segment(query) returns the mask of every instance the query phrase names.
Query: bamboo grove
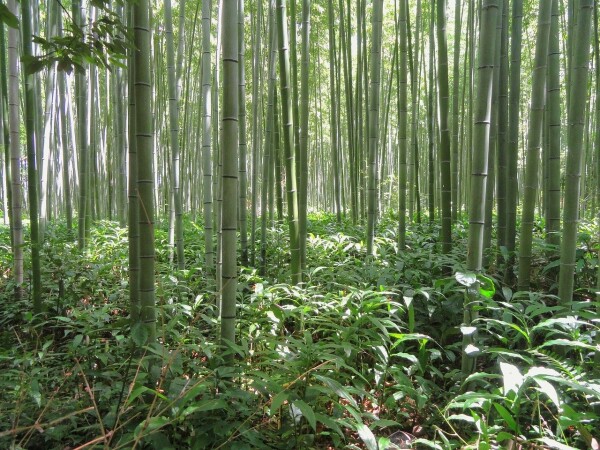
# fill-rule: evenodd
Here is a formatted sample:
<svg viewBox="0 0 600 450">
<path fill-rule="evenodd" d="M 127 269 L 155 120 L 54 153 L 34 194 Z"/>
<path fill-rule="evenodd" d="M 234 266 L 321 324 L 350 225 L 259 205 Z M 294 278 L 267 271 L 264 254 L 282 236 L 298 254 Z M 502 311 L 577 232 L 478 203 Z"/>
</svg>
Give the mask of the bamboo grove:
<svg viewBox="0 0 600 450">
<path fill-rule="evenodd" d="M 526 292 L 531 286 L 533 230 L 543 224 L 549 255 L 560 267 L 557 276 L 559 300 L 567 305 L 573 298 L 578 220 L 600 213 L 600 174 L 598 5 L 591 0 L 553 0 L 538 2 L 518 0 L 448 1 L 397 0 L 259 1 L 250 0 L 135 2 L 104 1 L 36 2 L 10 0 L 0 8 L 1 196 L 4 222 L 10 224 L 15 294 L 20 299 L 29 289 L 34 313 L 43 313 L 46 288 L 41 284 L 42 248 L 48 222 L 63 219 L 82 253 L 87 251 L 91 224 L 106 218 L 128 229 L 130 315 L 134 329 L 150 342 L 156 339 L 155 224 L 168 222 L 170 255 L 174 270 L 186 270 L 182 220 L 187 215 L 199 224 L 195 238 L 204 242 L 203 275 L 214 282 L 223 343 L 234 343 L 239 267 L 253 267 L 264 273 L 270 262 L 266 249 L 266 232 L 274 220 L 288 224 L 284 246 L 289 250 L 289 282 L 306 283 L 308 211 L 326 211 L 364 226 L 366 255 L 377 255 L 377 220 L 389 211 L 397 221 L 398 252 L 406 251 L 407 224 L 440 221 L 439 252 L 452 253 L 454 229 L 468 217 L 468 248 L 463 260 L 470 273 L 500 272 L 506 283 Z M 477 289 L 469 289 L 464 306 L 465 328 L 476 318 Z M 475 360 L 465 352 L 463 372 L 472 372 Z M 24 273 L 24 262 L 30 257 L 31 274 Z M 465 332 L 464 349 L 474 342 Z"/>
</svg>

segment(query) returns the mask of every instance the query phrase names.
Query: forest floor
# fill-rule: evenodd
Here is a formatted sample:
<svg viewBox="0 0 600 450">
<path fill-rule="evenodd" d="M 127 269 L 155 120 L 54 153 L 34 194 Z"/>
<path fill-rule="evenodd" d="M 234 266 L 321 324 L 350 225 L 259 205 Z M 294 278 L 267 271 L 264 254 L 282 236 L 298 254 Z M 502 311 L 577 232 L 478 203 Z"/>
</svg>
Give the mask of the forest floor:
<svg viewBox="0 0 600 450">
<path fill-rule="evenodd" d="M 268 231 L 266 274 L 244 266 L 239 276 L 237 342 L 226 350 L 220 347 L 215 285 L 205 265 L 201 224 L 185 220 L 186 270 L 177 271 L 171 262 L 167 229 L 158 227 L 156 233 L 158 343 L 146 346 L 143 329 L 130 327 L 128 308 L 127 231 L 110 222 L 100 222 L 92 229 L 88 250 L 82 254 L 62 223 L 50 225 L 42 251 L 44 314 L 33 316 L 27 279 L 24 298 L 15 302 L 8 227 L 0 228 L 0 448 L 25 449 L 141 448 L 146 449 L 272 449 L 525 448 L 598 448 L 600 424 L 599 304 L 595 299 L 598 262 L 591 226 L 580 233 L 575 302 L 561 307 L 554 294 L 558 265 L 539 234 L 535 238 L 531 292 L 517 292 L 504 282 L 496 260 L 503 266 L 510 254 L 488 254 L 492 265 L 484 276 L 466 272 L 466 224 L 455 226 L 453 253 L 439 254 L 437 223 L 409 226 L 406 251 L 397 251 L 395 218 L 387 215 L 378 227 L 375 257 L 366 257 L 364 228 L 321 214 L 310 216 L 306 279 L 302 286 L 289 285 L 286 227 L 278 225 Z M 477 286 L 477 317 L 472 328 L 462 326 L 466 290 Z M 475 335 L 475 343 L 467 351 L 476 360 L 475 371 L 465 380 L 461 366 L 464 335 Z"/>
</svg>

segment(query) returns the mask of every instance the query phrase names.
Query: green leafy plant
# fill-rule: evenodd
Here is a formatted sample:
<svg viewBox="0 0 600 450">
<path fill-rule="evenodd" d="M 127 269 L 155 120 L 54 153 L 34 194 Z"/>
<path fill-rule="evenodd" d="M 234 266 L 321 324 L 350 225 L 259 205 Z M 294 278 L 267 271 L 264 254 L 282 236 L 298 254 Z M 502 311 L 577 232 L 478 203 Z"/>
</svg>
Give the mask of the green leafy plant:
<svg viewBox="0 0 600 450">
<path fill-rule="evenodd" d="M 431 250 L 438 244 L 424 225 L 409 229 L 407 244 L 413 250 L 399 253 L 395 240 L 395 223 L 383 221 L 376 243 L 378 258 L 366 259 L 361 228 L 326 215 L 311 216 L 307 282 L 296 287 L 285 283 L 287 252 L 277 244 L 285 232 L 277 226 L 268 232 L 269 271 L 262 277 L 253 268 L 242 268 L 239 278 L 237 340 L 227 351 L 234 356 L 228 360 L 218 344 L 218 313 L 213 283 L 203 268 L 203 241 L 191 237 L 199 225 L 185 220 L 187 270 L 172 271 L 165 228 L 157 231 L 158 342 L 133 353 L 131 343 L 144 344 L 144 327 L 129 327 L 126 234 L 112 222 L 98 222 L 91 232 L 90 252 L 82 256 L 70 242 L 64 224 L 49 225 L 43 253 L 47 265 L 43 273 L 45 310 L 40 318 L 28 313 L 27 299 L 13 303 L 11 283 L 0 284 L 0 299 L 5 307 L 0 334 L 0 388 L 0 442 L 3 447 L 107 446 L 111 448 L 358 448 L 383 449 L 401 445 L 419 448 L 494 448 L 509 444 L 580 448 L 593 445 L 598 424 L 599 380 L 593 358 L 597 348 L 597 306 L 582 289 L 580 298 L 565 309 L 552 294 L 536 292 L 514 292 L 494 276 L 465 273 L 458 253 L 442 256 Z M 475 372 L 465 381 L 460 377 L 462 307 L 465 291 L 476 290 L 478 360 Z M 1 273 L 10 273 L 10 260 L 0 251 Z M 0 226 L 0 245 L 9 246 L 8 232 Z M 458 228 L 456 239 L 464 244 L 464 231 Z M 454 267 L 456 275 L 448 278 L 446 268 Z"/>
</svg>

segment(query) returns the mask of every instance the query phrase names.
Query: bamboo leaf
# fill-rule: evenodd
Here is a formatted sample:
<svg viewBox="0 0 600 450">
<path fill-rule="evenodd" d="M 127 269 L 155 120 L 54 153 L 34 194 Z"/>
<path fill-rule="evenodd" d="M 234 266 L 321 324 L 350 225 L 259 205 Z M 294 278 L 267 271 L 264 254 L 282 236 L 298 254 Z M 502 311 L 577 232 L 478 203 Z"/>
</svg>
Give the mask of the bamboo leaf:
<svg viewBox="0 0 600 450">
<path fill-rule="evenodd" d="M 4 23 L 8 26 L 15 29 L 19 28 L 19 21 L 17 17 L 12 13 L 4 3 L 0 3 L 0 22 Z"/>
</svg>

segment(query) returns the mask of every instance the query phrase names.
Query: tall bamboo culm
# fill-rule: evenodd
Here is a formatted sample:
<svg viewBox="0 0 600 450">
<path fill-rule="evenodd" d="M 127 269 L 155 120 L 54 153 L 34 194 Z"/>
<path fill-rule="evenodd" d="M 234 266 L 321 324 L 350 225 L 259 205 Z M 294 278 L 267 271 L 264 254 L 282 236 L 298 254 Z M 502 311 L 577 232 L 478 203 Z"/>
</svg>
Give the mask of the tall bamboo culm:
<svg viewBox="0 0 600 450">
<path fill-rule="evenodd" d="M 202 177 L 204 232 L 205 255 L 206 269 L 212 275 L 214 275 L 214 243 L 213 236 L 214 232 L 213 227 L 213 194 L 212 190 L 213 184 L 211 156 L 212 118 L 212 97 L 211 74 L 210 52 L 211 46 L 210 42 L 211 28 L 211 0 L 206 0 L 202 2 L 202 57 L 201 61 L 202 95 L 202 158 L 203 164 Z"/>
<path fill-rule="evenodd" d="M 580 182 L 581 182 L 583 142 L 587 97 L 591 31 L 591 20 L 593 16 L 594 0 L 579 0 L 576 31 L 573 37 L 572 71 L 569 86 L 568 125 L 568 148 L 566 164 L 563 215 L 563 230 L 561 246 L 561 260 L 559 278 L 559 296 L 561 303 L 566 304 L 573 300 L 574 274 L 576 262 L 576 248 L 579 217 Z"/>
<path fill-rule="evenodd" d="M 32 287 L 33 309 L 34 313 L 42 313 L 41 285 L 41 262 L 40 249 L 38 193 L 39 179 L 37 161 L 37 133 L 40 129 L 36 129 L 36 103 L 40 99 L 34 93 L 34 75 L 22 70 L 24 81 L 24 109 L 27 155 L 28 194 L 29 206 L 32 276 Z M 33 57 L 32 40 L 32 8 L 29 0 L 21 0 L 21 7 L 22 52 L 24 59 Z"/>
<path fill-rule="evenodd" d="M 508 120 L 507 155 L 507 171 L 506 232 L 506 247 L 510 255 L 505 274 L 505 282 L 512 282 L 514 275 L 512 267 L 515 258 L 512 253 L 515 249 L 516 241 L 516 223 L 518 192 L 518 181 L 517 177 L 518 169 L 519 118 L 519 113 L 521 85 L 521 69 L 523 5 L 522 0 L 513 0 L 512 7 L 510 60 Z"/>
<path fill-rule="evenodd" d="M 499 12 L 498 0 L 484 0 L 481 9 L 481 25 L 480 29 L 475 92 L 473 137 L 471 185 L 469 204 L 469 223 L 467 265 L 468 270 L 475 272 L 481 272 L 482 268 L 486 186 L 488 162 L 491 106 L 496 28 Z M 463 324 L 467 330 L 477 315 L 475 307 L 478 300 L 477 289 L 469 288 L 465 299 Z M 462 371 L 465 377 L 473 372 L 475 365 L 475 358 L 471 357 L 468 350 L 474 341 L 473 333 L 464 333 L 463 340 Z"/>
<path fill-rule="evenodd" d="M 443 253 L 450 253 L 452 246 L 452 238 L 451 234 L 452 224 L 451 172 L 451 144 L 449 122 L 449 91 L 448 68 L 447 40 L 446 31 L 446 0 L 437 0 L 436 11 L 438 50 L 438 71 L 437 75 L 438 81 L 439 103 L 439 115 L 440 148 L 439 153 L 441 177 L 441 233 L 442 249 Z"/>
<path fill-rule="evenodd" d="M 397 73 L 398 97 L 398 116 L 399 128 L 398 132 L 399 160 L 399 202 L 398 206 L 399 210 L 398 239 L 399 250 L 404 250 L 406 243 L 406 214 L 407 168 L 407 154 L 408 150 L 407 133 L 408 122 L 407 105 L 407 67 L 408 63 L 407 52 L 407 6 L 405 1 L 401 0 L 399 7 L 398 23 L 399 45 L 399 69 Z"/>
<path fill-rule="evenodd" d="M 548 56 L 548 47 L 552 5 L 552 1 L 540 2 L 538 17 L 538 30 L 532 79 L 531 107 L 528 132 L 528 142 L 524 188 L 524 196 L 521 221 L 519 252 L 518 290 L 528 290 L 530 285 L 530 273 L 532 253 L 533 225 L 537 192 L 540 151 L 542 143 L 542 127 L 545 104 L 545 93 L 546 71 Z"/>
<path fill-rule="evenodd" d="M 175 247 L 177 258 L 177 265 L 180 270 L 185 269 L 185 263 L 183 239 L 183 213 L 182 196 L 180 182 L 180 174 L 179 121 L 179 102 L 175 66 L 175 55 L 173 33 L 173 24 L 171 2 L 170 0 L 165 0 L 165 23 L 168 89 L 169 105 L 169 138 L 171 154 L 171 166 L 172 214 L 174 218 L 174 233 Z"/>
<path fill-rule="evenodd" d="M 367 211 L 367 255 L 373 255 L 374 251 L 374 238 L 377 219 L 378 189 L 377 168 L 379 137 L 379 118 L 380 86 L 381 82 L 380 77 L 382 37 L 383 7 L 383 0 L 374 0 L 373 4 L 372 19 L 372 31 L 371 54 L 369 105 L 369 116 L 368 120 L 369 126 L 368 180 Z"/>
<path fill-rule="evenodd" d="M 150 5 L 148 0 L 139 0 L 133 5 L 134 53 L 134 74 L 133 81 L 135 104 L 135 140 L 137 159 L 137 187 L 139 223 L 139 321 L 145 329 L 146 340 L 149 344 L 155 341 L 156 331 L 155 291 L 154 280 L 155 273 L 154 236 L 154 189 L 153 156 L 154 149 L 152 119 L 152 111 L 150 107 L 152 96 L 151 73 L 150 65 L 151 57 L 150 34 Z"/>
<path fill-rule="evenodd" d="M 12 218 L 11 223 L 13 246 L 13 261 L 14 279 L 16 287 L 15 292 L 16 301 L 22 297 L 22 286 L 24 279 L 23 265 L 24 261 L 23 242 L 24 242 L 22 216 L 23 212 L 22 198 L 23 188 L 21 177 L 21 166 L 19 105 L 19 56 L 18 52 L 19 42 L 19 30 L 14 28 L 8 28 L 8 109 L 9 119 L 12 198 Z M 15 0 L 8 0 L 9 11 L 19 17 Z"/>
<path fill-rule="evenodd" d="M 291 273 L 292 283 L 297 284 L 301 282 L 301 271 L 299 241 L 298 207 L 297 188 L 296 161 L 294 153 L 294 138 L 293 107 L 292 103 L 290 57 L 289 52 L 286 9 L 284 0 L 277 0 L 277 21 L 279 56 L 281 101 L 283 136 L 285 159 L 286 184 L 291 260 Z"/>
<path fill-rule="evenodd" d="M 223 69 L 222 110 L 221 116 L 223 133 L 222 138 L 222 192 L 223 198 L 221 226 L 222 230 L 222 260 L 221 283 L 222 292 L 220 313 L 221 323 L 221 336 L 222 344 L 234 343 L 235 339 L 236 298 L 237 290 L 237 229 L 238 195 L 239 106 L 238 31 L 238 0 L 224 0 L 222 4 L 222 65 Z"/>
</svg>

